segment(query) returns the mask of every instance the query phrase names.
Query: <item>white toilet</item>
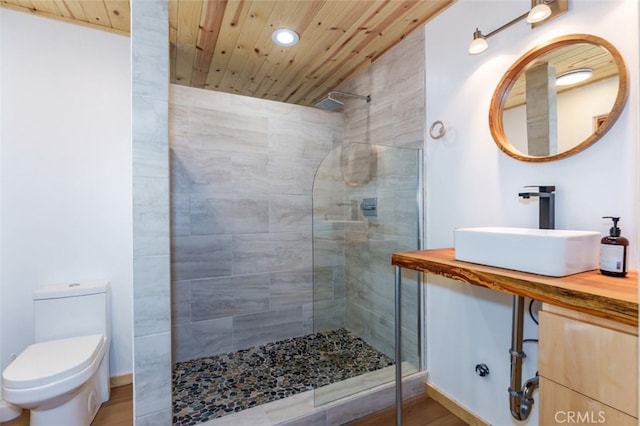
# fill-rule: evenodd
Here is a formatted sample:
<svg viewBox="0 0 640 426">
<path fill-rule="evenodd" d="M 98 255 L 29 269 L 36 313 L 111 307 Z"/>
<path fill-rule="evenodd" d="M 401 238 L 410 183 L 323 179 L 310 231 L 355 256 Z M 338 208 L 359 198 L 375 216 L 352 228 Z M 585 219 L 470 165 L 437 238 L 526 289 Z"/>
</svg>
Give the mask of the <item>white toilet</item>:
<svg viewBox="0 0 640 426">
<path fill-rule="evenodd" d="M 35 343 L 24 350 L 2 373 L 3 399 L 11 404 L 30 410 L 30 425 L 35 426 L 89 426 L 102 403 L 108 400 L 110 395 L 109 350 L 111 340 L 109 282 L 98 281 L 40 288 L 34 292 L 34 321 Z"/>
</svg>

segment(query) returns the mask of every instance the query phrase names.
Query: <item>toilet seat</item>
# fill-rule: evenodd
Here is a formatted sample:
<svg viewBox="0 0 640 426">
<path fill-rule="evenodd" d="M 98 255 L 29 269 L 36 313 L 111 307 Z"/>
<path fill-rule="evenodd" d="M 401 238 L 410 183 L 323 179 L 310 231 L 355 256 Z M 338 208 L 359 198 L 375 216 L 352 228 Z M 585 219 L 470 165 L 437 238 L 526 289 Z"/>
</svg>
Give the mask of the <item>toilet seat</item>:
<svg viewBox="0 0 640 426">
<path fill-rule="evenodd" d="M 14 360 L 2 373 L 3 387 L 16 390 L 37 388 L 62 381 L 75 375 L 100 360 L 105 351 L 106 339 L 104 335 L 97 334 L 49 341 L 31 345 Z"/>
</svg>

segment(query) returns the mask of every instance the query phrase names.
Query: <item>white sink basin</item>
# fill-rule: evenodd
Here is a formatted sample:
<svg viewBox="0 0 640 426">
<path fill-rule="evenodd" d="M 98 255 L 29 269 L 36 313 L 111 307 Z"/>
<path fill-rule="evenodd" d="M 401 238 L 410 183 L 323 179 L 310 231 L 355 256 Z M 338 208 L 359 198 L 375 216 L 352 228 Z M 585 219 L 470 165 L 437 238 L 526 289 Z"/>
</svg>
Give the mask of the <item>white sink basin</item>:
<svg viewBox="0 0 640 426">
<path fill-rule="evenodd" d="M 546 230 L 523 228 L 493 227 L 480 227 L 476 228 L 459 228 L 454 231 L 455 259 L 463 261 L 556 277 L 569 275 L 599 268 L 599 247 L 601 236 L 600 232 L 565 230 Z"/>
</svg>

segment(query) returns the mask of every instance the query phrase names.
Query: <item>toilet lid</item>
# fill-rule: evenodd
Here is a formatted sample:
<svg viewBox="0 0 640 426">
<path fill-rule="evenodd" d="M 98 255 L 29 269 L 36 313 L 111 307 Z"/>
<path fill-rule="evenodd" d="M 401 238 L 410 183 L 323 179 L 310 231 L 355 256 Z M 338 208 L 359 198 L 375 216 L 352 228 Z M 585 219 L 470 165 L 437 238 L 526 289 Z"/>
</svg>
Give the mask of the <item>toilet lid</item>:
<svg viewBox="0 0 640 426">
<path fill-rule="evenodd" d="M 31 345 L 14 360 L 4 371 L 2 377 L 4 386 L 16 389 L 23 389 L 41 386 L 70 376 L 89 366 L 105 345 L 105 337 L 99 334 L 55 340 Z"/>
</svg>

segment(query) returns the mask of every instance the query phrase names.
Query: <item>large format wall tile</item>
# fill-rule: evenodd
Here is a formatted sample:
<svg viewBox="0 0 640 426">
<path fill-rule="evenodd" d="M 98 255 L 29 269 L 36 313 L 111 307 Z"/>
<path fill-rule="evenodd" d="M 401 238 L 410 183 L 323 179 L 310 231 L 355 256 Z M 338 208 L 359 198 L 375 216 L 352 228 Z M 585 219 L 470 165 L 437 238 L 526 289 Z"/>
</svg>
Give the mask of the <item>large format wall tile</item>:
<svg viewBox="0 0 640 426">
<path fill-rule="evenodd" d="M 217 195 L 212 195 L 197 193 L 192 193 L 190 200 L 190 223 L 192 235 L 233 234 L 263 233 L 269 231 L 269 199 L 263 195 L 244 196 L 231 194 Z"/>
<path fill-rule="evenodd" d="M 299 335 L 313 330 L 310 307 L 313 300 L 312 277 L 312 189 L 314 175 L 321 161 L 342 138 L 342 115 L 310 108 L 179 86 L 171 86 L 171 207 L 174 337 L 174 353 L 179 360 L 191 359 L 228 350 L 233 335 L 235 349 Z M 330 269 L 326 286 L 321 289 L 322 298 L 333 298 L 333 281 L 343 276 Z M 335 288 L 344 296 L 344 285 L 340 282 Z"/>
<path fill-rule="evenodd" d="M 236 155 L 231 158 L 231 175 L 226 177 L 233 186 L 232 192 L 243 194 L 268 194 L 273 193 L 276 182 L 272 181 L 269 171 L 270 165 L 270 159 L 268 154 L 264 153 L 254 153 L 252 154 Z"/>
<path fill-rule="evenodd" d="M 134 338 L 135 351 L 135 360 L 134 364 L 135 372 L 135 418 L 149 415 L 156 412 L 165 411 L 171 404 L 171 332 L 164 333 Z"/>
<path fill-rule="evenodd" d="M 171 283 L 171 309 L 172 325 L 178 325 L 191 322 L 191 305 L 192 301 L 191 294 L 191 281 L 175 281 Z"/>
<path fill-rule="evenodd" d="M 269 209 L 268 213 L 269 223 L 269 232 L 310 232 L 312 224 L 312 199 L 307 195 L 274 195 L 269 198 Z"/>
<path fill-rule="evenodd" d="M 165 255 L 169 253 L 169 234 L 170 230 L 169 223 L 169 180 L 165 177 L 158 177 L 136 176 L 133 182 L 133 247 L 134 255 L 147 256 Z"/>
<path fill-rule="evenodd" d="M 311 234 L 291 233 L 270 233 L 266 234 L 233 235 L 233 274 L 248 274 L 258 272 L 270 272 L 304 268 L 310 271 L 312 266 L 311 251 Z"/>
<path fill-rule="evenodd" d="M 297 158 L 294 162 L 290 156 L 282 155 L 270 155 L 268 159 L 267 170 L 266 168 L 269 184 L 269 193 L 274 194 L 303 194 L 311 196 L 315 172 L 320 161 L 313 159 Z"/>
<path fill-rule="evenodd" d="M 189 138 L 190 146 L 213 149 L 220 151 L 247 153 L 267 152 L 267 119 L 259 117 L 255 117 L 245 114 L 241 115 L 228 112 L 196 108 L 189 108 Z"/>
<path fill-rule="evenodd" d="M 334 267 L 328 266 L 330 267 L 315 267 L 313 273 L 313 301 L 317 302 L 322 301 L 333 300 L 334 296 Z"/>
<path fill-rule="evenodd" d="M 298 307 L 313 301 L 313 276 L 311 271 L 306 270 L 300 271 L 289 271 L 275 272 L 270 274 L 270 287 L 269 291 L 271 306 L 271 310 L 283 309 L 289 307 Z"/>
<path fill-rule="evenodd" d="M 365 143 L 416 148 L 422 148 L 425 131 L 425 84 L 424 31 L 413 31 L 403 41 L 380 57 L 369 67 L 357 76 L 339 87 L 338 89 L 346 92 L 371 94 L 372 101 L 368 104 L 354 100 L 347 100 L 349 106 L 344 109 L 345 121 L 345 143 Z"/>
<path fill-rule="evenodd" d="M 171 423 L 171 343 L 170 240 L 168 86 L 169 75 L 168 44 L 168 2 L 164 0 L 150 0 L 131 2 L 132 110 L 133 242 L 133 303 L 134 339 L 133 344 L 134 366 L 134 424 L 150 424 L 167 425 Z"/>
<path fill-rule="evenodd" d="M 319 332 L 333 330 L 338 328 L 345 327 L 345 299 L 333 299 L 335 300 L 314 302 L 312 306 L 313 314 L 313 332 Z"/>
<path fill-rule="evenodd" d="M 171 209 L 171 215 L 170 219 L 171 227 L 171 236 L 189 236 L 191 231 L 190 197 L 190 194 L 172 190 Z"/>
<path fill-rule="evenodd" d="M 170 151 L 172 191 L 187 193 L 191 192 L 212 193 L 229 193 L 234 192 L 234 188 L 242 188 L 241 181 L 236 181 L 237 175 L 231 175 L 234 170 L 233 154 L 199 148 L 173 146 Z"/>
<path fill-rule="evenodd" d="M 157 99 L 138 96 L 134 96 L 132 100 L 132 108 L 135 112 L 136 123 L 132 128 L 132 134 L 133 142 L 132 153 L 134 166 L 137 176 L 169 177 L 167 163 L 169 147 L 168 142 L 168 105 L 166 99 Z"/>
<path fill-rule="evenodd" d="M 226 276 L 231 275 L 232 267 L 232 238 L 229 234 L 220 236 L 200 236 L 174 237 L 172 247 L 172 269 L 173 279 L 177 281 L 199 278 Z"/>
<path fill-rule="evenodd" d="M 252 313 L 268 311 L 270 302 L 269 293 L 269 274 L 252 274 L 250 275 L 239 275 L 197 280 L 192 281 L 191 289 L 192 299 L 191 309 L 192 321 L 198 321 L 208 319 L 230 317 Z"/>
<path fill-rule="evenodd" d="M 165 332 L 169 330 L 171 326 L 170 286 L 169 255 L 161 255 L 159 256 L 140 256 L 134 264 L 133 272 L 135 282 L 133 303 L 135 315 L 134 320 L 134 336 L 143 336 Z"/>
<path fill-rule="evenodd" d="M 256 314 L 234 317 L 233 322 L 233 350 L 238 350 L 284 339 L 303 335 L 302 306 L 293 309 L 278 310 Z"/>
<path fill-rule="evenodd" d="M 211 356 L 217 354 L 229 352 L 233 350 L 232 341 L 232 318 L 224 318 L 193 322 L 173 327 L 173 362 L 177 362 Z"/>
<path fill-rule="evenodd" d="M 325 157 L 332 148 L 334 142 L 332 129 L 323 123 L 318 124 L 302 121 L 292 120 L 289 118 L 274 118 L 269 118 L 268 125 L 268 140 L 269 152 L 279 155 L 291 156 L 301 158 L 320 160 Z"/>
<path fill-rule="evenodd" d="M 339 265 L 344 265 L 345 261 L 345 254 L 344 231 L 340 230 L 317 231 L 318 227 L 316 226 L 316 230 L 313 235 L 314 240 L 313 243 L 314 246 L 313 259 L 315 267 L 327 267 Z"/>
</svg>

